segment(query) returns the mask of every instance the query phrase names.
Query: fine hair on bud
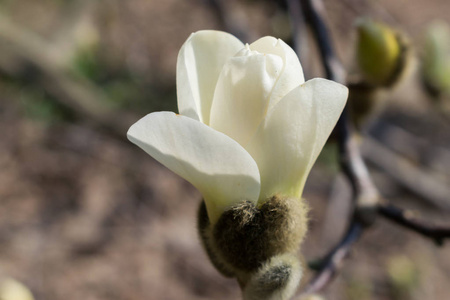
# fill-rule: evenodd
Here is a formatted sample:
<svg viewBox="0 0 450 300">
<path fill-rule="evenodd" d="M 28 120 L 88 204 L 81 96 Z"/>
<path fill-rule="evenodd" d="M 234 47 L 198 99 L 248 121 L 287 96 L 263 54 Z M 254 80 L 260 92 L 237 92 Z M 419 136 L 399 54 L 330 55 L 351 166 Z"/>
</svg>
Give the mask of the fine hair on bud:
<svg viewBox="0 0 450 300">
<path fill-rule="evenodd" d="M 295 253 L 298 249 L 306 233 L 307 225 L 307 208 L 303 200 L 291 197 L 281 197 L 276 195 L 263 202 L 260 207 L 256 207 L 252 202 L 244 201 L 232 207 L 228 210 L 224 212 L 217 222 L 213 229 L 213 239 L 218 253 L 228 264 L 241 271 L 250 272 L 260 268 L 262 264 L 273 256 L 285 253 Z"/>
<path fill-rule="evenodd" d="M 296 253 L 307 231 L 307 218 L 308 208 L 303 199 L 299 199 L 294 197 L 282 197 L 275 195 L 261 205 L 260 210 L 263 217 L 269 247 L 274 253 L 279 254 L 286 252 Z"/>
<path fill-rule="evenodd" d="M 403 33 L 399 32 L 395 32 L 395 37 L 399 45 L 400 52 L 397 61 L 397 63 L 391 75 L 388 80 L 384 84 L 384 88 L 392 88 L 400 83 L 404 78 L 408 76 L 412 68 L 413 62 L 413 54 L 412 47 L 410 42 Z"/>
<path fill-rule="evenodd" d="M 211 241 L 211 230 L 212 232 L 210 221 L 207 213 L 206 206 L 205 202 L 202 200 L 200 204 L 198 212 L 197 225 L 200 238 L 201 238 L 202 244 L 210 260 L 214 266 L 220 273 L 226 277 L 234 277 L 234 273 L 220 258 L 214 251 L 214 246 Z"/>
<path fill-rule="evenodd" d="M 248 282 L 244 290 L 244 300 L 285 300 L 290 299 L 295 292 L 302 276 L 302 271 L 300 263 L 297 257 L 292 254 L 285 254 L 273 257 L 262 265 L 256 272 L 252 273 Z"/>
</svg>

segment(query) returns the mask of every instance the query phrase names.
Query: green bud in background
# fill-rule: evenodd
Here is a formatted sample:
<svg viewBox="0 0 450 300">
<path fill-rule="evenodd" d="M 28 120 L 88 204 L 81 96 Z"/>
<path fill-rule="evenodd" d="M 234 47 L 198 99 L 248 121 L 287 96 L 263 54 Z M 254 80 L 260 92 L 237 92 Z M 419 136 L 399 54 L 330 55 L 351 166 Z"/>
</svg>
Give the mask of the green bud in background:
<svg viewBox="0 0 450 300">
<path fill-rule="evenodd" d="M 359 73 L 353 80 L 349 80 L 348 86 L 349 90 L 349 96 L 348 103 L 352 118 L 356 127 L 360 129 L 382 110 L 386 102 L 386 93 L 400 83 L 412 69 L 413 59 L 411 47 L 407 39 L 404 35 L 385 24 L 364 18 L 359 20 L 356 25 L 357 31 L 356 54 Z"/>
<path fill-rule="evenodd" d="M 5 279 L 0 279 L 0 300 L 34 300 L 32 293 L 29 290 L 26 286 L 19 282 L 13 279 L 9 278 L 3 278 Z"/>
<path fill-rule="evenodd" d="M 425 35 L 424 46 L 422 57 L 422 78 L 425 86 L 432 96 L 450 95 L 450 28 L 444 21 L 436 21 L 427 28 Z"/>
<path fill-rule="evenodd" d="M 401 79 L 408 69 L 410 52 L 410 47 L 403 35 L 388 26 L 384 24 L 367 19 L 362 19 L 357 22 L 357 40 L 356 51 L 358 66 L 364 81 L 373 85 L 381 87 L 391 87 Z"/>
</svg>

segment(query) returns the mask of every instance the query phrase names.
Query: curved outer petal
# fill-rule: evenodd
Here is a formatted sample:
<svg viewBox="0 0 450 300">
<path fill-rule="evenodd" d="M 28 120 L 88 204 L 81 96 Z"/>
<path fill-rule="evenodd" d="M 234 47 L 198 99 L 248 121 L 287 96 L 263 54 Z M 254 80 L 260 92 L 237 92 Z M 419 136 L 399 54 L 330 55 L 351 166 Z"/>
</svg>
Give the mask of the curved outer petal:
<svg viewBox="0 0 450 300">
<path fill-rule="evenodd" d="M 349 90 L 343 85 L 324 79 L 313 79 L 295 89 L 283 98 L 268 114 L 250 143 L 247 149 L 257 163 L 260 171 L 261 179 L 261 186 L 260 201 L 267 199 L 267 197 L 277 193 L 300 197 L 307 177 L 313 165 L 336 123 L 345 105 Z"/>
<path fill-rule="evenodd" d="M 187 117 L 168 112 L 158 112 L 147 115 L 132 126 L 127 133 L 129 140 L 137 145 L 158 161 L 194 185 L 202 194 L 205 200 L 209 217 L 213 223 L 225 209 L 239 201 L 244 199 L 256 202 L 258 198 L 260 189 L 260 177 L 256 163 L 246 150 L 229 137 L 199 122 Z"/>
<path fill-rule="evenodd" d="M 211 111 L 211 127 L 228 135 L 245 147 L 249 140 L 255 133 L 259 125 L 262 121 L 266 113 L 269 98 L 274 85 L 278 78 L 283 65 L 282 59 L 278 56 L 270 54 L 264 54 L 252 51 L 247 46 L 235 56 L 229 59 L 223 68 L 218 80 Z"/>
<path fill-rule="evenodd" d="M 220 31 L 206 30 L 193 33 L 187 40 L 182 47 L 178 55 L 176 76 L 177 83 L 178 109 L 181 114 L 200 121 L 208 125 L 212 100 L 218 77 L 226 60 L 234 55 L 245 46 L 237 38 L 230 34 Z"/>
<path fill-rule="evenodd" d="M 295 88 L 304 83 L 304 77 L 301 65 L 297 55 L 293 49 L 283 41 L 281 39 L 277 39 L 273 37 L 268 36 L 259 39 L 250 45 L 250 49 L 263 53 L 276 55 L 282 58 L 284 66 L 274 87 L 269 102 L 268 111 L 272 109 L 282 98 Z"/>
</svg>

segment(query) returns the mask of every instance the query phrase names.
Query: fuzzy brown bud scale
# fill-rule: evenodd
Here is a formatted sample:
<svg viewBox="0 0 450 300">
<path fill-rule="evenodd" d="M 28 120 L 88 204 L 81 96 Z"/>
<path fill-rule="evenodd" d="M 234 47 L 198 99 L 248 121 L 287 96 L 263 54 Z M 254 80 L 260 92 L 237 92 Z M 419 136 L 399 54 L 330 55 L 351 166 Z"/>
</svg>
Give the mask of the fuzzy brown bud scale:
<svg viewBox="0 0 450 300">
<path fill-rule="evenodd" d="M 256 300 L 289 299 L 292 294 L 294 293 L 302 274 L 300 263 L 296 255 L 290 254 L 276 255 L 262 265 L 251 278 L 248 283 L 244 291 L 244 300 Z"/>
<path fill-rule="evenodd" d="M 214 266 L 220 273 L 226 277 L 235 277 L 234 273 L 220 257 L 215 253 L 217 252 L 213 250 L 214 248 L 211 233 L 211 226 L 210 221 L 208 217 L 206 206 L 204 201 L 202 201 L 199 208 L 198 215 L 198 221 L 197 225 L 202 244 L 210 260 Z"/>
<path fill-rule="evenodd" d="M 202 241 L 208 255 L 215 267 L 224 275 L 237 277 L 240 281 L 245 283 L 250 282 L 249 288 L 255 291 L 282 290 L 296 277 L 299 281 L 300 275 L 296 276 L 301 270 L 296 254 L 307 231 L 307 208 L 303 200 L 291 197 L 283 197 L 276 195 L 267 200 L 258 207 L 250 201 L 243 201 L 224 212 L 214 225 L 209 222 L 204 203 L 201 204 L 199 212 L 199 230 Z M 286 254 L 289 259 L 285 259 Z"/>
</svg>

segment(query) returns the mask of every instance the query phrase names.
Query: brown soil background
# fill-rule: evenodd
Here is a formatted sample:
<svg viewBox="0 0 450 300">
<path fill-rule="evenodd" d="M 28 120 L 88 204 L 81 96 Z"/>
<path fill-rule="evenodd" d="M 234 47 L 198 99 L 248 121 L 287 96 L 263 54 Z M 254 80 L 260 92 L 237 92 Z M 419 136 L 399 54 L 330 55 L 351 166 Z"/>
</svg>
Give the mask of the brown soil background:
<svg viewBox="0 0 450 300">
<path fill-rule="evenodd" d="M 42 109 L 54 101 L 38 83 L 2 74 L 0 81 L 0 276 L 11 276 L 26 284 L 38 300 L 110 300 L 157 299 L 161 300 L 240 299 L 240 292 L 237 283 L 220 275 L 207 260 L 196 233 L 196 213 L 200 195 L 194 188 L 127 141 L 124 134 L 112 133 L 94 121 L 63 111 L 63 117 L 54 117 L 59 108 L 51 108 L 49 113 Z M 132 112 L 136 119 L 154 110 L 176 110 L 175 79 L 175 63 L 179 48 L 191 32 L 205 28 L 223 29 L 212 12 L 202 1 L 158 0 L 104 0 L 88 11 L 88 23 L 97 31 L 98 47 L 95 53 L 93 82 L 105 90 L 126 86 L 112 94 L 123 93 L 118 103 L 108 104 L 118 111 Z M 429 241 L 381 219 L 357 244 L 338 277 L 322 294 L 329 300 L 408 299 L 450 299 L 450 244 L 439 248 Z M 410 35 L 413 43 L 419 47 L 421 35 L 426 24 L 437 18 L 450 22 L 450 5 L 447 0 L 337 1 L 327 0 L 326 4 L 340 55 L 351 70 L 352 64 L 353 23 L 358 16 L 368 15 L 393 24 Z M 309 234 L 302 251 L 309 260 L 319 257 L 337 241 L 345 228 L 348 212 L 348 189 L 340 189 L 344 195 L 331 204 L 329 198 L 337 167 L 333 146 L 328 146 L 308 180 L 304 196 L 312 207 Z M 417 78 L 413 78 L 389 95 L 390 104 L 380 118 L 407 129 L 431 146 L 436 145 L 448 150 L 450 139 L 448 120 L 437 113 L 420 88 Z M 77 1 L 37 0 L 17 0 L 0 2 L 0 11 L 16 23 L 45 39 L 48 44 L 57 46 L 58 36 L 69 21 Z M 411 194 L 374 167 L 373 174 L 382 193 L 398 205 L 414 209 L 432 222 L 450 224 L 450 214 Z M 274 5 L 263 1 L 230 1 L 233 15 L 246 24 L 254 38 L 273 33 Z M 426 160 L 416 162 L 418 166 L 429 169 L 446 184 L 450 183 L 449 160 Z M 321 75 L 312 54 L 307 71 L 309 77 Z M 62 39 L 61 49 L 74 41 Z"/>
</svg>

